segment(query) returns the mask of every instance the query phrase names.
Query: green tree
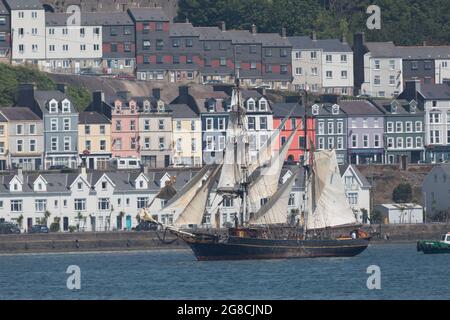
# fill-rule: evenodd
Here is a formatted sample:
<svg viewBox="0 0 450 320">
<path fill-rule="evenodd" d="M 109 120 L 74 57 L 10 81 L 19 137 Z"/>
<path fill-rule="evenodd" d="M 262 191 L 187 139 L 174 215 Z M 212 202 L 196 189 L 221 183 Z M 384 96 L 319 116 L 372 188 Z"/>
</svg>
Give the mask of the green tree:
<svg viewBox="0 0 450 320">
<path fill-rule="evenodd" d="M 410 184 L 408 183 L 401 183 L 394 189 L 392 197 L 393 197 L 393 201 L 396 203 L 408 203 L 412 201 L 412 188 Z"/>
</svg>

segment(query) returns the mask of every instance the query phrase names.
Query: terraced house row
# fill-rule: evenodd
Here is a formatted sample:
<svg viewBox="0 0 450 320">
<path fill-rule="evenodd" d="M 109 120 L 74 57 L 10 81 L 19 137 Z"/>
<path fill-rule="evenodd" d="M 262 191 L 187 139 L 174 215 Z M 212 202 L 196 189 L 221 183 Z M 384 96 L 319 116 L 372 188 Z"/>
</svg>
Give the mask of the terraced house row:
<svg viewBox="0 0 450 320">
<path fill-rule="evenodd" d="M 340 39 L 317 39 L 315 32 L 309 36 L 288 36 L 284 27 L 279 33 L 260 33 L 254 24 L 249 30 L 228 30 L 224 22 L 217 26 L 197 27 L 188 22 L 172 23 L 162 8 L 131 8 L 125 11 L 103 12 L 81 12 L 81 16 L 71 14 L 46 12 L 39 0 L 0 0 L 0 61 L 16 64 L 32 64 L 47 72 L 85 74 L 119 74 L 126 78 L 130 76 L 142 81 L 174 83 L 202 83 L 213 82 L 232 83 L 237 74 L 245 86 L 298 90 L 307 89 L 316 94 L 365 95 L 390 99 L 398 96 L 403 90 L 406 80 L 419 79 L 422 84 L 441 83 L 450 78 L 450 46 L 397 46 L 391 42 L 366 42 L 362 33 L 355 34 L 352 48 L 344 36 Z"/>
<path fill-rule="evenodd" d="M 115 160 L 134 161 L 137 167 L 141 164 L 148 168 L 183 167 L 199 167 L 203 165 L 221 161 L 225 146 L 231 99 L 232 86 L 197 87 L 193 90 L 187 86 L 180 86 L 178 96 L 170 102 L 164 100 L 161 89 L 156 88 L 146 96 L 136 97 L 127 92 L 118 92 L 114 97 L 107 97 L 101 92 L 94 92 L 92 101 L 85 111 L 81 112 L 66 93 L 66 85 L 57 85 L 57 90 L 46 91 L 36 90 L 32 84 L 24 84 L 19 87 L 15 107 L 0 108 L 0 169 L 21 168 L 25 170 L 35 170 L 55 168 L 75 168 L 82 164 L 91 169 L 107 170 Z M 321 100 L 304 106 L 297 97 L 287 97 L 284 101 L 275 102 L 268 98 L 264 90 L 242 89 L 243 103 L 246 109 L 246 124 L 249 135 L 250 161 L 257 161 L 258 154 L 276 130 L 280 129 L 277 141 L 273 146 L 278 147 L 286 142 L 291 133 L 295 132 L 286 160 L 292 163 L 301 161 L 304 156 L 304 147 L 319 149 L 336 149 L 340 164 L 447 162 L 450 156 L 450 83 L 421 85 L 419 81 L 407 81 L 405 90 L 395 99 L 343 99 L 336 95 L 324 95 Z"/>
</svg>

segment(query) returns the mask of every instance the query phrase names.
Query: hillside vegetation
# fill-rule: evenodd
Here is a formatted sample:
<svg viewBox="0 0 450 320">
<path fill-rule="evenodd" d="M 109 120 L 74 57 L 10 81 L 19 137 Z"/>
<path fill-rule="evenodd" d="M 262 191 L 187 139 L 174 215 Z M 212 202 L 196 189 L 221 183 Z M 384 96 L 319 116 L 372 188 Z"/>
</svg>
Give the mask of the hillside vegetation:
<svg viewBox="0 0 450 320">
<path fill-rule="evenodd" d="M 364 31 L 369 41 L 392 41 L 400 45 L 422 45 L 425 40 L 429 44 L 450 44 L 450 0 L 429 0 L 425 1 L 417 0 L 180 0 L 178 21 L 183 21 L 187 18 L 196 26 L 207 26 L 218 25 L 220 21 L 225 21 L 228 28 L 249 29 L 254 23 L 261 32 L 280 32 L 282 27 L 286 27 L 289 35 L 309 35 L 311 31 L 315 30 L 319 38 L 338 37 L 344 34 L 350 42 L 353 32 Z M 366 11 L 370 5 L 378 5 L 381 10 L 381 30 L 368 30 L 365 24 L 369 16 Z"/>
<path fill-rule="evenodd" d="M 56 88 L 56 83 L 46 74 L 30 67 L 20 66 L 15 67 L 1 63 L 0 64 L 0 106 L 3 107 L 12 106 L 14 103 L 14 99 L 17 88 L 20 83 L 34 83 L 39 90 L 52 90 Z M 85 87 L 78 85 L 68 85 L 68 94 L 81 111 L 85 109 L 90 102 L 91 96 L 89 92 Z"/>
</svg>

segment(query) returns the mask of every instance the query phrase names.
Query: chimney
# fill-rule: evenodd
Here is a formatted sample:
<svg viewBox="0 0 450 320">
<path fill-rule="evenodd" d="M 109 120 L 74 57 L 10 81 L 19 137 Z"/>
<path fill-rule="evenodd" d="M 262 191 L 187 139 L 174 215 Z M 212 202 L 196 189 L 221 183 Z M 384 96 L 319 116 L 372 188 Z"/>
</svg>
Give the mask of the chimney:
<svg viewBox="0 0 450 320">
<path fill-rule="evenodd" d="M 87 179 L 87 171 L 86 166 L 82 165 L 84 166 L 81 166 L 81 173 L 80 171 L 81 176 L 85 179 Z"/>
<path fill-rule="evenodd" d="M 129 101 L 131 98 L 131 92 L 129 91 L 118 91 L 117 94 L 118 96 L 127 101 Z"/>
<path fill-rule="evenodd" d="M 18 178 L 23 182 L 23 170 L 22 168 L 18 168 L 17 173 Z"/>
<path fill-rule="evenodd" d="M 281 35 L 283 38 L 287 38 L 287 32 L 285 27 L 283 27 L 281 31 Z"/>
<path fill-rule="evenodd" d="M 128 10 L 128 4 L 124 3 L 126 4 L 122 4 L 122 11 L 125 12 Z"/>
<path fill-rule="evenodd" d="M 24 84 L 19 84 L 16 94 L 15 101 L 16 104 L 20 106 L 30 107 L 34 107 L 34 93 L 37 89 L 35 84 L 33 83 L 22 83 Z"/>
<path fill-rule="evenodd" d="M 190 23 L 188 16 L 187 18 L 186 16 L 185 23 Z"/>
<path fill-rule="evenodd" d="M 254 23 L 251 27 L 251 31 L 253 35 L 256 35 L 257 33 L 257 27 Z"/>
<path fill-rule="evenodd" d="M 353 55 L 353 63 L 354 67 L 353 71 L 354 79 L 354 94 L 356 95 L 361 93 L 362 85 L 365 81 L 365 67 L 364 56 L 368 51 L 365 45 L 365 34 L 362 32 L 358 32 L 353 35 L 353 45 L 352 49 L 354 54 Z"/>
<path fill-rule="evenodd" d="M 313 31 L 311 33 L 311 39 L 314 41 L 318 40 L 317 39 L 316 33 L 317 32 Z"/>
<path fill-rule="evenodd" d="M 93 103 L 94 109 L 99 112 L 100 112 L 104 101 L 105 100 L 104 93 L 103 91 L 94 91 L 93 94 Z"/>
<path fill-rule="evenodd" d="M 220 28 L 222 32 L 225 32 L 226 30 L 226 23 L 223 21 L 221 21 L 220 24 Z"/>
<path fill-rule="evenodd" d="M 67 85 L 62 83 L 58 83 L 56 86 L 57 90 L 63 93 L 67 93 Z"/>
<path fill-rule="evenodd" d="M 161 88 L 153 88 L 152 90 L 152 94 L 155 99 L 160 100 L 161 98 Z"/>
<path fill-rule="evenodd" d="M 347 39 L 345 34 L 342 34 L 341 39 L 341 43 L 346 44 L 347 44 Z"/>
<path fill-rule="evenodd" d="M 406 80 L 405 82 L 405 86 L 404 90 L 401 95 L 402 98 L 406 98 L 408 100 L 413 100 L 413 99 L 417 101 L 417 92 L 421 90 L 421 85 L 420 80 Z"/>
<path fill-rule="evenodd" d="M 365 44 L 365 36 L 364 32 L 357 32 L 359 33 L 355 33 L 353 39 L 353 45 L 359 47 L 363 47 Z"/>
<path fill-rule="evenodd" d="M 179 86 L 179 92 L 178 103 L 183 104 L 188 104 L 189 102 L 189 87 L 187 86 Z"/>
</svg>

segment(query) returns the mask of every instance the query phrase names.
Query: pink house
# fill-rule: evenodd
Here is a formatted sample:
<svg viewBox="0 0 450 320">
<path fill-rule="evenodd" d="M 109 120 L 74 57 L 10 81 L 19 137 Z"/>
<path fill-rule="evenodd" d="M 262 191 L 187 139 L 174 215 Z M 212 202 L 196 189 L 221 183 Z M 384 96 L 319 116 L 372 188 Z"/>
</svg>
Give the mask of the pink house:
<svg viewBox="0 0 450 320">
<path fill-rule="evenodd" d="M 138 159 L 140 155 L 138 110 L 137 103 L 134 99 L 124 99 L 119 97 L 114 102 L 114 108 L 111 117 L 111 123 L 112 153 L 113 157 L 126 158 L 133 157 Z"/>
</svg>

